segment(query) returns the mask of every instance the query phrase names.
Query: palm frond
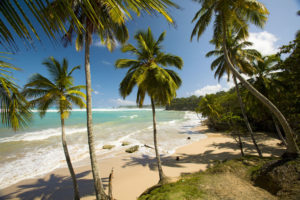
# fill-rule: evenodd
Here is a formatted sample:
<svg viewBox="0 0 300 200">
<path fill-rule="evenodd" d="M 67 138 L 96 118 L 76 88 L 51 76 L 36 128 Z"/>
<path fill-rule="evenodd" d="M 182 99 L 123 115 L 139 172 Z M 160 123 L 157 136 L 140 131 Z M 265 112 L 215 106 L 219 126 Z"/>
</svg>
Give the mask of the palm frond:
<svg viewBox="0 0 300 200">
<path fill-rule="evenodd" d="M 128 72 L 122 81 L 121 81 L 119 89 L 120 95 L 124 98 L 130 94 L 133 88 L 136 84 L 136 80 L 133 78 L 134 72 L 135 71 L 129 73 Z"/>
<path fill-rule="evenodd" d="M 179 69 L 182 69 L 183 64 L 183 60 L 178 56 L 175 56 L 171 54 L 160 54 L 156 60 L 156 62 L 164 66 L 174 66 Z"/>
<path fill-rule="evenodd" d="M 30 87 L 37 88 L 51 89 L 56 88 L 56 85 L 50 81 L 50 80 L 43 76 L 39 74 L 33 74 L 29 79 L 28 83 L 24 86 L 25 89 Z"/>
<path fill-rule="evenodd" d="M 140 63 L 139 62 L 138 60 L 130 59 L 118 59 L 115 63 L 116 68 L 126 68 L 131 67 Z"/>
<path fill-rule="evenodd" d="M 122 52 L 131 52 L 135 54 L 138 54 L 138 51 L 134 46 L 130 44 L 125 44 L 127 45 L 123 45 L 121 49 Z"/>
<path fill-rule="evenodd" d="M 74 67 L 73 67 L 69 73 L 68 72 L 68 76 L 71 76 L 74 71 L 78 69 L 79 70 L 80 70 L 80 66 L 79 65 Z"/>
<path fill-rule="evenodd" d="M 77 96 L 71 95 L 67 95 L 66 97 L 68 101 L 72 102 L 73 104 L 80 107 L 81 108 L 86 108 L 86 105 L 83 99 Z"/>
<path fill-rule="evenodd" d="M 67 93 L 69 95 L 73 95 L 81 97 L 85 99 L 86 99 L 86 94 L 80 91 L 76 90 L 67 90 L 66 94 Z"/>
<path fill-rule="evenodd" d="M 197 35 L 197 39 L 198 41 L 200 37 L 203 33 L 206 28 L 209 24 L 211 20 L 213 13 L 213 7 L 208 8 L 204 7 L 202 7 L 196 14 L 193 20 L 191 21 L 193 22 L 197 20 L 197 21 L 192 32 L 190 40 L 192 41 L 193 37 L 196 35 Z"/>
</svg>

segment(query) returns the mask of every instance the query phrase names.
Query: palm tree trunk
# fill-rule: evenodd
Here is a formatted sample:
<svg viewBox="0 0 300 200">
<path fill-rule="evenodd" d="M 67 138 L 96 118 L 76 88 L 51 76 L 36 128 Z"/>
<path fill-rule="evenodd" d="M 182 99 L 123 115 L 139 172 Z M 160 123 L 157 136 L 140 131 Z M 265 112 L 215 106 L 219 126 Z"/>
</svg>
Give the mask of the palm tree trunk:
<svg viewBox="0 0 300 200">
<path fill-rule="evenodd" d="M 287 150 L 285 156 L 297 157 L 300 153 L 294 137 L 293 136 L 293 132 L 290 126 L 287 121 L 283 115 L 275 105 L 268 99 L 253 87 L 248 81 L 244 79 L 241 75 L 235 68 L 230 60 L 227 49 L 226 42 L 226 24 L 224 19 L 223 24 L 223 48 L 226 61 L 227 62 L 230 69 L 234 76 L 236 76 L 246 88 L 268 108 L 272 114 L 274 114 L 279 121 L 285 132 L 287 140 L 287 145 L 288 143 Z"/>
<path fill-rule="evenodd" d="M 72 178 L 74 190 L 74 198 L 75 200 L 79 200 L 80 198 L 78 186 L 76 179 L 76 177 L 71 161 L 69 154 L 67 145 L 66 140 L 65 130 L 64 121 L 63 117 L 61 115 L 61 119 L 62 137 L 62 144 L 66 160 L 70 173 Z"/>
<path fill-rule="evenodd" d="M 92 100 L 91 83 L 90 62 L 90 51 L 91 33 L 89 29 L 89 28 L 88 24 L 86 27 L 85 40 L 85 66 L 86 84 L 87 112 L 87 127 L 88 139 L 89 149 L 91 164 L 92 171 L 94 182 L 94 186 L 96 193 L 96 199 L 99 200 L 104 200 L 108 199 L 103 188 L 103 187 L 98 171 L 94 141 L 94 137 L 92 123 Z"/>
<path fill-rule="evenodd" d="M 276 120 L 272 114 L 272 119 L 274 123 L 277 133 L 280 139 L 283 143 L 286 147 L 287 145 L 287 143 L 282 134 L 279 126 Z"/>
<path fill-rule="evenodd" d="M 244 155 L 243 146 L 243 142 L 242 142 L 240 134 L 238 132 L 238 140 L 239 146 L 241 153 L 242 157 L 246 156 Z"/>
<path fill-rule="evenodd" d="M 252 129 L 247 116 L 245 112 L 245 108 L 243 103 L 242 100 L 239 90 L 236 78 L 233 74 L 233 77 L 234 81 L 237 94 L 239 102 L 241 109 L 245 124 L 246 124 L 247 128 L 248 129 L 251 136 L 252 141 L 254 145 L 259 156 L 260 157 L 262 157 L 262 155 L 261 151 L 258 146 L 255 139 Z"/>
<path fill-rule="evenodd" d="M 156 156 L 158 169 L 159 173 L 159 184 L 164 184 L 166 181 L 166 177 L 163 172 L 162 167 L 160 156 L 159 151 L 158 153 L 157 140 L 157 135 L 156 122 L 155 105 L 153 98 L 151 96 L 151 102 L 153 117 L 153 130 L 154 144 Z"/>
</svg>

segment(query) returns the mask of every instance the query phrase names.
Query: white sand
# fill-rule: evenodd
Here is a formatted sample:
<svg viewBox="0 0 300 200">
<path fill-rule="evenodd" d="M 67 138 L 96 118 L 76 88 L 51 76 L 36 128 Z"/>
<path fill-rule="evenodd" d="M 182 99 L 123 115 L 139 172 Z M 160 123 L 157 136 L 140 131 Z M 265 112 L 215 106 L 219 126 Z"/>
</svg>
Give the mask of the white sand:
<svg viewBox="0 0 300 200">
<path fill-rule="evenodd" d="M 213 133 L 204 126 L 199 126 L 196 130 L 206 134 L 207 138 L 201 140 L 180 148 L 171 156 L 162 158 L 164 173 L 175 180 L 183 173 L 189 173 L 204 170 L 215 160 L 222 160 L 240 156 L 240 152 L 236 143 L 233 139 L 223 134 L 217 133 Z M 117 157 L 105 159 L 99 162 L 100 174 L 102 178 L 104 186 L 107 190 L 108 178 L 109 174 L 112 168 L 114 168 L 113 189 L 114 198 L 121 200 L 134 200 L 145 190 L 158 182 L 158 175 L 155 157 L 150 157 L 146 155 L 139 156 L 135 153 L 129 154 L 121 151 Z M 57 200 L 64 199 L 71 199 L 73 194 L 72 183 L 70 178 L 68 169 L 59 169 L 39 178 L 25 180 L 4 189 L 0 193 L 0 199 L 53 199 Z M 95 199 L 94 195 L 94 190 L 92 178 L 92 174 L 90 170 L 89 162 L 86 162 L 86 166 L 74 168 L 78 178 L 79 188 L 82 199 Z M 258 142 L 265 156 L 272 154 L 278 156 L 283 152 L 282 147 L 277 146 L 278 140 L 259 135 Z M 255 154 L 255 150 L 251 144 L 250 138 L 246 140 L 245 151 L 246 154 Z M 180 160 L 176 161 L 178 155 Z"/>
</svg>

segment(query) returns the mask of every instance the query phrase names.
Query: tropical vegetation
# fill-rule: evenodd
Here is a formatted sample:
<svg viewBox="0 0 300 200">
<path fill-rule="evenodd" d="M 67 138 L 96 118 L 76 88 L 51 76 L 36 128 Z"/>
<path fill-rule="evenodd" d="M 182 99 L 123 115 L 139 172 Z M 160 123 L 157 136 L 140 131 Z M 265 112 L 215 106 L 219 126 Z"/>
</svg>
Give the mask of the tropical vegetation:
<svg viewBox="0 0 300 200">
<path fill-rule="evenodd" d="M 115 66 L 120 69 L 125 68 L 129 68 L 124 78 L 120 84 L 120 93 L 123 98 L 125 98 L 131 93 L 133 88 L 136 86 L 138 87 L 136 102 L 141 108 L 142 106 L 146 95 L 150 96 L 153 116 L 153 135 L 155 151 L 157 161 L 157 165 L 159 173 L 159 184 L 167 183 L 167 179 L 163 172 L 161 162 L 160 155 L 158 151 L 157 140 L 156 118 L 155 107 L 156 104 L 163 105 L 169 104 L 176 95 L 176 90 L 181 86 L 181 80 L 176 72 L 167 68 L 167 67 L 172 66 L 176 67 L 177 69 L 181 69 L 183 65 L 183 61 L 180 57 L 170 54 L 162 52 L 162 43 L 165 37 L 165 31 L 160 35 L 156 41 L 149 27 L 147 31 L 140 31 L 136 33 L 134 37 L 137 43 L 136 47 L 131 44 L 127 44 L 122 47 L 122 51 L 132 53 L 137 59 L 120 59 L 116 61 Z"/>
<path fill-rule="evenodd" d="M 269 13 L 266 7 L 257 0 L 193 0 L 201 5 L 193 20 L 195 26 L 191 34 L 191 41 L 195 36 L 199 40 L 209 25 L 213 22 L 213 36 L 211 42 L 215 49 L 207 53 L 206 57 L 217 56 L 211 64 L 211 70 L 215 70 L 215 78 L 220 79 L 226 75 L 228 81 L 233 80 L 235 87 L 229 90 L 198 97 L 175 98 L 177 90 L 181 85 L 179 74 L 168 67 L 174 67 L 179 71 L 183 66 L 183 60 L 179 57 L 162 51 L 166 32 L 161 33 L 156 40 L 150 28 L 146 31 L 138 31 L 134 37 L 136 45 L 126 43 L 129 37 L 126 22 L 135 15 L 161 13 L 169 23 L 175 24 L 168 11 L 168 7 L 179 7 L 170 0 L 80 0 L 54 0 L 50 1 L 38 0 L 0 1 L 1 20 L 0 18 L 0 45 L 13 52 L 19 49 L 17 43 L 20 38 L 27 47 L 34 47 L 34 40 L 40 40 L 45 34 L 52 42 L 62 38 L 63 45 L 67 46 L 75 38 L 75 47 L 78 51 L 84 49 L 85 75 L 86 86 L 74 86 L 73 72 L 81 67 L 77 66 L 69 70 L 66 58 L 60 63 L 51 56 L 44 63 L 50 75 L 48 79 L 40 74 L 33 74 L 21 93 L 11 73 L 18 69 L 4 60 L 7 56 L 0 56 L 0 107 L 1 123 L 15 131 L 28 125 L 31 119 L 30 108 L 37 108 L 41 117 L 45 116 L 47 110 L 53 106 L 57 107 L 60 115 L 63 149 L 74 187 L 74 199 L 80 199 L 78 184 L 69 153 L 66 136 L 65 123 L 71 112 L 73 104 L 81 108 L 86 108 L 87 118 L 87 131 L 91 166 L 97 200 L 104 199 L 113 199 L 111 189 L 108 196 L 105 192 L 100 176 L 97 162 L 92 120 L 92 97 L 90 59 L 90 51 L 94 36 L 99 37 L 101 42 L 109 51 L 113 51 L 119 43 L 122 51 L 131 53 L 131 59 L 118 59 L 115 64 L 117 69 L 129 69 L 120 84 L 119 93 L 125 99 L 137 87 L 136 103 L 139 107 L 143 106 L 146 96 L 150 97 L 153 121 L 153 137 L 159 180 L 158 185 L 164 185 L 143 195 L 140 199 L 186 199 L 210 198 L 220 191 L 208 189 L 215 188 L 217 183 L 222 186 L 221 190 L 225 189 L 231 178 L 239 177 L 238 181 L 252 188 L 251 181 L 272 193 L 280 191 L 283 193 L 293 189 L 289 198 L 300 197 L 292 193 L 298 190 L 299 181 L 292 178 L 299 176 L 299 160 L 290 161 L 291 158 L 299 157 L 300 133 L 300 32 L 296 32 L 296 39 L 281 48 L 279 54 L 264 56 L 254 49 L 249 49 L 251 43 L 246 41 L 249 35 L 249 25 L 252 24 L 261 28 L 265 25 Z M 243 158 L 224 162 L 217 162 L 207 171 L 186 176 L 175 183 L 168 184 L 169 178 L 164 174 L 157 139 L 156 110 L 157 106 L 166 106 L 166 110 L 193 110 L 207 118 L 205 122 L 210 128 L 227 132 L 236 140 Z M 263 158 L 254 135 L 254 131 L 277 132 L 279 138 L 287 149 L 283 158 Z M 259 157 L 251 157 L 244 152 L 243 139 L 249 132 Z M 139 149 L 137 145 L 125 150 L 131 153 Z M 110 149 L 113 145 L 104 145 L 103 149 Z M 269 199 L 268 194 L 263 194 L 262 198 Z M 277 177 L 279 172 L 286 180 Z M 86 88 L 86 95 L 80 90 Z M 278 164 L 281 171 L 275 170 Z M 275 174 L 278 179 L 273 180 Z M 41 29 L 44 34 L 38 33 Z"/>
<path fill-rule="evenodd" d="M 254 75 L 250 78 L 248 80 L 257 90 L 272 100 L 278 108 L 280 108 L 295 131 L 297 138 L 299 138 L 299 121 L 297 117 L 299 115 L 298 106 L 299 101 L 298 96 L 298 88 L 295 78 L 299 76 L 298 62 L 299 40 L 297 39 L 287 45 L 283 46 L 280 53 L 276 55 L 262 56 L 251 65 L 256 69 Z M 233 89 L 226 92 L 221 92 L 214 94 L 210 94 L 202 97 L 196 110 L 204 116 L 207 117 L 207 122 L 208 126 L 217 130 L 230 130 L 230 127 L 224 118 L 229 112 L 236 116 L 242 117 L 241 111 L 237 108 L 237 99 Z M 240 82 L 238 85 L 241 91 L 241 96 L 250 121 L 255 131 L 277 132 L 279 140 L 280 138 L 285 145 L 285 134 L 281 132 L 282 128 L 277 122 L 271 112 L 266 111 L 263 104 L 259 101 L 246 89 L 245 89 Z M 289 52 L 289 56 L 282 60 L 278 55 Z M 239 122 L 239 126 L 246 127 Z M 290 79 L 292 79 L 296 82 L 291 83 Z"/>
<path fill-rule="evenodd" d="M 201 98 L 202 97 L 198 97 L 195 95 L 193 95 L 189 97 L 175 98 L 171 101 L 171 103 L 166 105 L 165 109 L 168 110 L 173 110 L 190 111 L 195 111 Z"/>
<path fill-rule="evenodd" d="M 39 110 L 40 117 L 44 117 L 48 109 L 52 107 L 52 106 L 56 106 L 58 110 L 60 115 L 62 135 L 62 144 L 67 164 L 72 178 L 74 190 L 74 199 L 80 199 L 78 184 L 76 180 L 76 176 L 72 165 L 66 139 L 65 121 L 69 116 L 73 106 L 73 104 L 81 108 L 86 108 L 85 99 L 85 94 L 80 90 L 85 88 L 85 86 L 81 85 L 74 86 L 74 79 L 72 74 L 75 70 L 80 69 L 80 66 L 76 66 L 69 70 L 68 67 L 68 62 L 64 58 L 61 64 L 56 60 L 52 56 L 46 60 L 43 63 L 47 69 L 50 75 L 50 79 L 40 74 L 35 74 L 29 79 L 28 83 L 24 86 L 23 95 L 28 98 L 32 99 L 29 103 L 31 107 L 35 107 Z"/>
<path fill-rule="evenodd" d="M 193 20 L 196 24 L 191 35 L 191 39 L 195 36 L 197 36 L 198 40 L 211 21 L 213 15 L 215 20 L 214 24 L 213 39 L 215 42 L 217 48 L 222 44 L 226 61 L 232 74 L 238 78 L 245 87 L 257 98 L 277 117 L 285 132 L 287 140 L 287 156 L 298 156 L 299 152 L 299 148 L 296 144 L 293 132 L 289 124 L 286 119 L 277 107 L 273 103 L 257 90 L 245 79 L 242 76 L 234 66 L 234 64 L 229 55 L 227 43 L 230 34 L 235 34 L 242 38 L 246 39 L 249 35 L 248 28 L 248 23 L 252 23 L 257 26 L 263 27 L 267 19 L 269 13 L 267 9 L 263 4 L 256 0 L 240 0 L 236 1 L 216 0 L 198 0 L 202 7 L 196 14 Z"/>
<path fill-rule="evenodd" d="M 239 71 L 247 75 L 251 75 L 255 69 L 252 65 L 251 61 L 253 62 L 259 58 L 260 54 L 257 50 L 253 49 L 245 49 L 253 44 L 251 42 L 243 41 L 238 34 L 235 36 L 232 35 L 232 33 L 228 33 L 228 37 L 226 43 L 228 49 L 227 49 L 229 57 L 234 65 Z M 219 56 L 211 63 L 211 69 L 215 70 L 215 79 L 217 76 L 219 81 L 223 76 L 226 72 L 228 82 L 230 80 L 231 76 L 231 72 L 226 61 L 224 53 L 223 45 L 220 44 L 219 48 L 215 50 L 211 51 L 206 54 L 207 57 L 213 56 Z M 250 134 L 254 145 L 256 149 L 259 156 L 262 157 L 262 153 L 258 146 L 254 136 L 254 134 L 245 111 L 245 106 L 242 100 L 237 82 L 235 75 L 232 75 L 232 78 L 234 82 L 238 99 L 245 124 Z M 216 45 L 216 41 L 213 40 L 210 42 Z"/>
</svg>

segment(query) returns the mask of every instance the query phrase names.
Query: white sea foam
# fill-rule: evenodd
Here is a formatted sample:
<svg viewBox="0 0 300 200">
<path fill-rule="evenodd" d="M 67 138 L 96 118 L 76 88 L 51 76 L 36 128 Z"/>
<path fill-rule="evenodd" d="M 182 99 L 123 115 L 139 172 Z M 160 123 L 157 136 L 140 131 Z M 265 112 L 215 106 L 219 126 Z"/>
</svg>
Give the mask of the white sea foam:
<svg viewBox="0 0 300 200">
<path fill-rule="evenodd" d="M 127 116 L 129 115 L 123 115 L 125 116 L 120 116 L 120 118 L 128 118 L 133 119 L 138 117 L 138 115 L 131 115 Z"/>
<path fill-rule="evenodd" d="M 42 175 L 61 167 L 67 167 L 64 154 L 61 145 L 54 145 L 53 147 L 49 146 L 45 148 L 37 148 L 33 151 L 28 152 L 23 155 L 22 159 L 13 160 L 13 161 L 2 164 L 0 164 L 0 189 L 28 178 L 31 178 Z M 76 161 L 85 158 L 88 154 L 88 145 L 69 145 L 69 151 L 72 152 L 71 157 L 72 161 Z"/>
<path fill-rule="evenodd" d="M 62 135 L 61 134 L 61 128 L 53 128 L 49 129 L 38 131 L 29 132 L 18 135 L 15 135 L 10 137 L 0 138 L 0 143 L 12 142 L 27 141 L 32 141 L 45 140 L 51 137 L 58 136 Z M 69 135 L 76 133 L 85 132 L 88 130 L 85 128 L 66 128 L 66 134 Z"/>
<path fill-rule="evenodd" d="M 29 142 L 34 141 L 41 141 L 39 146 L 35 142 L 33 146 L 29 146 L 18 154 L 8 154 L 6 162 L 0 164 L 0 189 L 8 186 L 22 180 L 42 175 L 50 172 L 57 168 L 63 167 L 67 167 L 62 147 L 60 141 L 60 137 L 55 143 L 47 144 L 50 137 L 61 136 L 61 128 L 52 128 L 52 129 L 30 132 L 10 137 L 1 138 L 0 143 L 23 141 Z M 132 145 L 139 145 L 140 149 L 137 155 L 146 154 L 150 156 L 155 156 L 153 149 L 144 147 L 144 143 L 153 147 L 152 120 L 144 124 L 143 123 L 117 125 L 103 124 L 100 126 L 95 124 L 94 132 L 96 137 L 95 144 L 97 154 L 105 154 L 105 158 L 117 155 L 117 152 L 126 148 L 121 145 L 124 140 Z M 172 119 L 168 121 L 157 121 L 158 129 L 158 142 L 160 154 L 169 155 L 175 152 L 176 149 L 187 144 L 205 137 L 203 134 L 196 134 L 190 130 L 199 124 L 199 119 L 195 113 L 191 112 L 185 112 L 183 117 L 179 119 Z M 73 163 L 88 158 L 88 146 L 86 140 L 86 134 L 77 134 L 75 133 L 86 132 L 86 128 L 78 127 L 67 127 L 66 131 L 69 136 L 67 140 L 71 142 L 68 146 L 71 158 Z M 124 115 L 133 123 L 135 118 L 139 117 L 139 114 L 133 113 Z M 102 147 L 105 144 L 111 144 L 116 146 L 111 151 L 103 150 Z M 189 135 L 191 136 L 191 140 L 185 139 Z"/>
</svg>

